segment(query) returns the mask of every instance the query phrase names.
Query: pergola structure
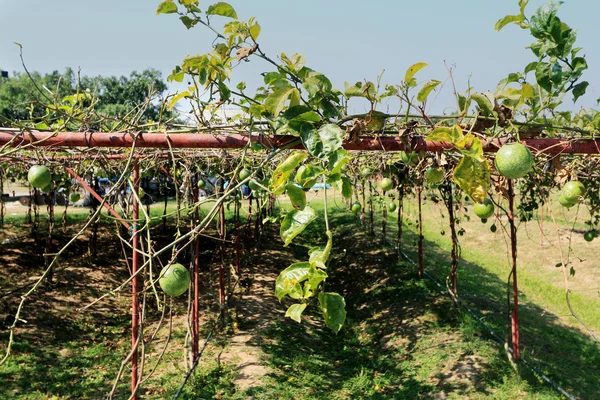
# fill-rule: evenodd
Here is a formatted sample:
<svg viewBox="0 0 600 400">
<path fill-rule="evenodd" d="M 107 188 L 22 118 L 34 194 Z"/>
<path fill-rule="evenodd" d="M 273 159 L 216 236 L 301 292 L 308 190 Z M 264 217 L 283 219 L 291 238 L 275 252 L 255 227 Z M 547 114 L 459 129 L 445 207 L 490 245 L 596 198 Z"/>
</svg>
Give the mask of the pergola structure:
<svg viewBox="0 0 600 400">
<path fill-rule="evenodd" d="M 133 148 L 176 149 L 241 149 L 252 141 L 271 149 L 285 148 L 296 149 L 304 149 L 299 139 L 290 135 L 170 133 L 74 132 L 49 132 L 4 130 L 0 129 L 0 146 L 8 146 L 18 150 L 28 150 L 39 147 L 58 149 L 66 148 Z M 343 148 L 352 151 L 381 151 L 392 152 L 399 151 L 440 152 L 452 149 L 454 145 L 444 142 L 426 141 L 424 137 L 416 136 L 407 142 L 399 136 L 385 136 L 364 136 L 355 141 L 344 141 Z M 138 354 L 137 350 L 139 318 L 139 285 L 137 273 L 139 266 L 139 239 L 137 234 L 138 226 L 129 224 L 105 202 L 104 205 L 132 234 L 132 355 L 131 359 L 132 369 L 131 385 L 133 399 L 138 398 L 135 394 L 138 384 Z M 571 154 L 600 154 L 600 139 L 527 138 L 520 141 L 534 151 L 550 155 Z M 513 208 L 514 194 L 512 181 L 509 179 L 509 220 L 511 224 L 511 237 L 513 292 L 513 308 L 511 316 L 512 342 L 512 352 L 516 360 L 520 358 L 519 324 L 518 315 L 518 295 L 516 253 L 516 231 Z M 199 343 L 198 329 L 199 275 L 198 260 L 196 256 L 194 264 L 192 280 L 194 284 L 192 314 L 192 352 L 194 359 L 198 355 Z M 494 139 L 484 143 L 484 152 L 495 152 L 505 143 L 506 139 Z M 66 171 L 80 182 L 82 186 L 101 202 L 102 200 L 86 182 L 67 166 Z M 133 171 L 133 189 L 137 195 L 139 189 L 139 163 L 135 161 Z M 423 236 L 421 230 L 418 243 L 419 249 L 419 276 L 423 274 L 423 263 L 422 250 Z M 136 197 L 133 201 L 133 220 L 139 219 L 139 204 Z M 418 194 L 420 211 L 421 198 L 419 189 Z M 456 261 L 453 253 L 453 268 Z"/>
</svg>

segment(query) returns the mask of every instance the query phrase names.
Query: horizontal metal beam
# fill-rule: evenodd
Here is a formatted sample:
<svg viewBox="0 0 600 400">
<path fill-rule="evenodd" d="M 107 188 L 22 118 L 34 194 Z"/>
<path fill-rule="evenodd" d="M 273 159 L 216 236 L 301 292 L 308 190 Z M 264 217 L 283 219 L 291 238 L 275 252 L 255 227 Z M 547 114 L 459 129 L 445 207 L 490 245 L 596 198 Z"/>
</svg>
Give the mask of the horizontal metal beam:
<svg viewBox="0 0 600 400">
<path fill-rule="evenodd" d="M 190 133 L 182 134 L 148 133 L 139 134 L 100 132 L 89 133 L 81 132 L 33 132 L 19 133 L 12 131 L 4 131 L 0 129 L 0 146 L 10 143 L 14 148 L 29 145 L 40 147 L 130 148 L 134 145 L 139 148 L 210 149 L 238 149 L 247 145 L 250 140 L 250 135 L 232 134 L 210 134 Z M 573 139 L 529 138 L 521 141 L 533 150 L 549 154 L 600 154 L 600 139 Z M 362 137 L 356 142 L 345 141 L 343 145 L 345 149 L 355 151 L 397 151 L 406 150 L 406 146 L 401 138 L 388 136 Z M 251 140 L 262 144 L 268 147 L 278 148 L 288 146 L 299 138 L 287 135 L 252 135 Z M 423 137 L 414 137 L 409 146 L 414 151 L 440 152 L 452 148 L 452 144 L 441 142 L 425 141 Z M 494 152 L 506 141 L 495 139 L 484 145 L 484 152 Z M 302 149 L 302 145 L 298 142 L 289 148 Z"/>
</svg>

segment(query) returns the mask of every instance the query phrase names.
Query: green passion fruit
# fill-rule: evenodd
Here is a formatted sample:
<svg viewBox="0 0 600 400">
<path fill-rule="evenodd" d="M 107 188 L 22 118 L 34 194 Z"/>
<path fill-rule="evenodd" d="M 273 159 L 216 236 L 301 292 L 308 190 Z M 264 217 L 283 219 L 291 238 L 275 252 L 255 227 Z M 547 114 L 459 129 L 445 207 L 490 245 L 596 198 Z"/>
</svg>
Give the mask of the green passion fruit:
<svg viewBox="0 0 600 400">
<path fill-rule="evenodd" d="M 46 166 L 34 165 L 29 169 L 27 177 L 28 181 L 34 188 L 41 189 L 48 187 L 52 184 L 52 178 L 50 170 Z"/>
<path fill-rule="evenodd" d="M 176 263 L 164 267 L 160 273 L 159 284 L 161 288 L 167 295 L 175 297 L 180 295 L 186 292 L 190 284 L 191 278 L 188 270 L 181 264 Z"/>
<path fill-rule="evenodd" d="M 372 173 L 372 170 L 370 168 L 364 167 L 360 172 L 361 177 L 365 178 L 369 177 Z"/>
<path fill-rule="evenodd" d="M 393 189 L 393 181 L 389 178 L 383 178 L 379 183 L 379 187 L 385 192 L 390 190 Z"/>
<path fill-rule="evenodd" d="M 358 202 L 354 202 L 351 207 L 351 211 L 356 214 L 362 211 L 362 207 L 361 203 Z"/>
<path fill-rule="evenodd" d="M 571 202 L 575 204 L 579 202 L 581 197 L 585 196 L 585 186 L 581 182 L 577 181 L 568 181 L 563 187 L 561 192 L 561 196 L 567 201 Z"/>
<path fill-rule="evenodd" d="M 242 169 L 239 173 L 239 179 L 240 181 L 244 181 L 246 179 L 251 175 L 251 171 L 250 171 L 246 169 Z"/>
<path fill-rule="evenodd" d="M 585 232 L 583 237 L 585 241 L 590 242 L 595 238 L 595 235 L 594 231 L 590 231 L 592 230 Z"/>
<path fill-rule="evenodd" d="M 387 208 L 389 212 L 394 212 L 396 210 L 397 206 L 395 202 L 390 202 L 389 204 L 388 202 Z"/>
<path fill-rule="evenodd" d="M 492 201 L 488 198 L 485 198 L 483 202 L 481 203 L 476 203 L 474 206 L 474 212 L 479 218 L 484 219 L 490 218 L 493 215 L 494 211 L 494 205 Z"/>
<path fill-rule="evenodd" d="M 432 185 L 438 184 L 439 183 L 443 180 L 444 176 L 444 172 L 441 168 L 437 168 L 429 167 L 425 172 L 425 178 L 428 183 Z"/>
<path fill-rule="evenodd" d="M 200 189 L 204 189 L 206 186 L 206 182 L 203 180 L 205 179 L 199 178 L 197 185 L 198 188 Z"/>
<path fill-rule="evenodd" d="M 70 202 L 75 203 L 79 201 L 81 197 L 79 193 L 77 192 L 71 192 L 69 196 L 69 198 Z"/>
<path fill-rule="evenodd" d="M 560 195 L 558 199 L 559 203 L 564 207 L 569 208 L 573 207 L 577 202 L 578 201 L 572 201 L 562 195 Z"/>
<path fill-rule="evenodd" d="M 511 179 L 517 179 L 526 175 L 531 169 L 533 165 L 533 156 L 527 147 L 520 143 L 509 143 L 502 146 L 498 151 L 495 158 L 495 167 L 500 174 Z"/>
<path fill-rule="evenodd" d="M 259 185 L 263 184 L 254 179 L 251 179 L 248 183 L 249 188 L 252 190 L 257 191 L 262 189 L 263 188 Z"/>
</svg>

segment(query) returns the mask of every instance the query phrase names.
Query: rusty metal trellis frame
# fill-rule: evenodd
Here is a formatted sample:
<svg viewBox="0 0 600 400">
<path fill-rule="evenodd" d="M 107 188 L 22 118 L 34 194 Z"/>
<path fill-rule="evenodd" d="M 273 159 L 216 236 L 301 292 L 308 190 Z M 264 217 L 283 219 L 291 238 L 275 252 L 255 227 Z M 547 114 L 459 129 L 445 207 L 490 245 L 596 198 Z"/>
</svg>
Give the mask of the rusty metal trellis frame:
<svg viewBox="0 0 600 400">
<path fill-rule="evenodd" d="M 259 143 L 267 147 L 279 148 L 284 146 L 288 146 L 299 138 L 288 135 L 270 135 L 212 134 L 184 134 L 146 133 L 135 135 L 127 133 L 96 132 L 92 133 L 82 132 L 30 132 L 23 134 L 12 131 L 4 131 L 0 130 L 0 146 L 9 144 L 14 147 L 30 145 L 38 147 L 76 147 L 99 148 L 103 147 L 122 148 L 132 147 L 135 140 L 135 148 L 212 149 L 239 149 L 247 145 L 250 141 Z M 358 142 L 344 142 L 343 147 L 348 150 L 363 151 L 396 151 L 407 150 L 433 152 L 439 152 L 451 149 L 453 144 L 443 142 L 431 141 L 426 141 L 424 137 L 415 137 L 407 147 L 399 137 L 386 136 L 372 137 L 362 137 Z M 600 154 L 600 139 L 568 139 L 546 138 L 530 138 L 521 140 L 523 144 L 534 150 L 548 154 Z M 505 143 L 507 139 L 494 139 L 484 144 L 484 152 L 495 152 L 501 145 Z M 296 149 L 303 149 L 303 145 L 299 143 L 290 147 Z"/>
<path fill-rule="evenodd" d="M 298 141 L 297 137 L 286 135 L 201 134 L 195 133 L 182 134 L 150 133 L 137 134 L 108 132 L 41 132 L 35 131 L 22 133 L 0 129 L 0 146 L 9 146 L 26 150 L 35 147 L 48 147 L 57 149 L 64 147 L 101 148 L 131 148 L 135 144 L 136 148 L 177 149 L 239 149 L 245 147 L 250 142 L 256 142 L 268 148 L 278 148 L 286 146 L 292 149 L 305 149 L 301 143 L 290 146 L 294 141 Z M 424 137 L 414 137 L 408 147 L 400 137 L 385 136 L 361 137 L 357 142 L 344 141 L 343 146 L 346 150 L 357 151 L 395 151 L 440 152 L 452 149 L 453 145 L 449 143 L 433 141 L 426 141 Z M 600 154 L 600 139 L 527 138 L 520 142 L 537 152 L 551 155 L 566 154 Z M 131 227 L 133 238 L 133 250 L 132 261 L 134 278 L 132 282 L 132 344 L 133 348 L 132 367 L 132 398 L 137 399 L 135 392 L 139 378 L 137 369 L 138 357 L 137 347 L 139 324 L 139 306 L 138 301 L 139 285 L 136 273 L 139 261 L 138 254 L 137 222 L 139 217 L 137 199 L 133 199 L 133 205 L 135 225 Z M 515 359 L 519 359 L 520 353 L 518 318 L 518 292 L 516 274 L 516 246 L 515 233 L 511 229 L 513 259 L 512 264 L 513 279 L 512 342 Z M 507 139 L 494 139 L 485 143 L 482 149 L 486 152 L 495 152 L 505 143 Z M 198 260 L 194 261 L 194 288 L 195 306 L 194 315 L 198 312 L 197 308 L 198 284 L 197 276 Z M 135 163 L 134 172 L 134 184 L 132 189 L 137 193 L 139 184 L 139 164 Z M 422 249 L 419 245 L 419 274 L 422 275 Z M 196 330 L 193 351 L 197 352 L 198 335 Z M 121 158 L 120 155 L 109 155 L 108 158 Z M 512 192 L 512 183 L 509 179 L 509 192 Z M 67 168 L 68 172 L 78 178 L 75 173 Z M 510 198 L 512 215 L 513 194 Z M 108 210 L 115 212 L 106 203 Z M 119 216 L 121 223 L 126 224 Z"/>
</svg>

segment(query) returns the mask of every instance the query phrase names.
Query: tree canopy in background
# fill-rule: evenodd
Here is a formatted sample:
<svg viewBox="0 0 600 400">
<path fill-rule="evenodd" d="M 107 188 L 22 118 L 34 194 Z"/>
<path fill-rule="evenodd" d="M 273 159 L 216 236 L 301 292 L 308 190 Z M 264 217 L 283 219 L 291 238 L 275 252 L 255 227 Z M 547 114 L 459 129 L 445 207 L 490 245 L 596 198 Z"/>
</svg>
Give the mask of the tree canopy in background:
<svg viewBox="0 0 600 400">
<path fill-rule="evenodd" d="M 58 71 L 43 75 L 38 72 L 26 73 L 15 72 L 11 77 L 0 79 L 0 126 L 11 126 L 11 121 L 22 120 L 42 120 L 47 113 L 47 105 L 51 104 L 57 107 L 89 107 L 94 103 L 95 114 L 102 117 L 97 120 L 90 121 L 89 128 L 100 129 L 103 123 L 111 120 L 118 121 L 126 116 L 130 121 L 133 117 L 141 124 L 151 121 L 158 121 L 161 117 L 161 105 L 159 100 L 168 88 L 159 71 L 154 69 L 147 69 L 141 72 L 134 71 L 128 76 L 91 77 L 87 76 L 78 77 L 73 69 L 67 68 L 63 74 Z M 162 110 L 162 120 L 173 117 L 172 111 Z"/>
</svg>

